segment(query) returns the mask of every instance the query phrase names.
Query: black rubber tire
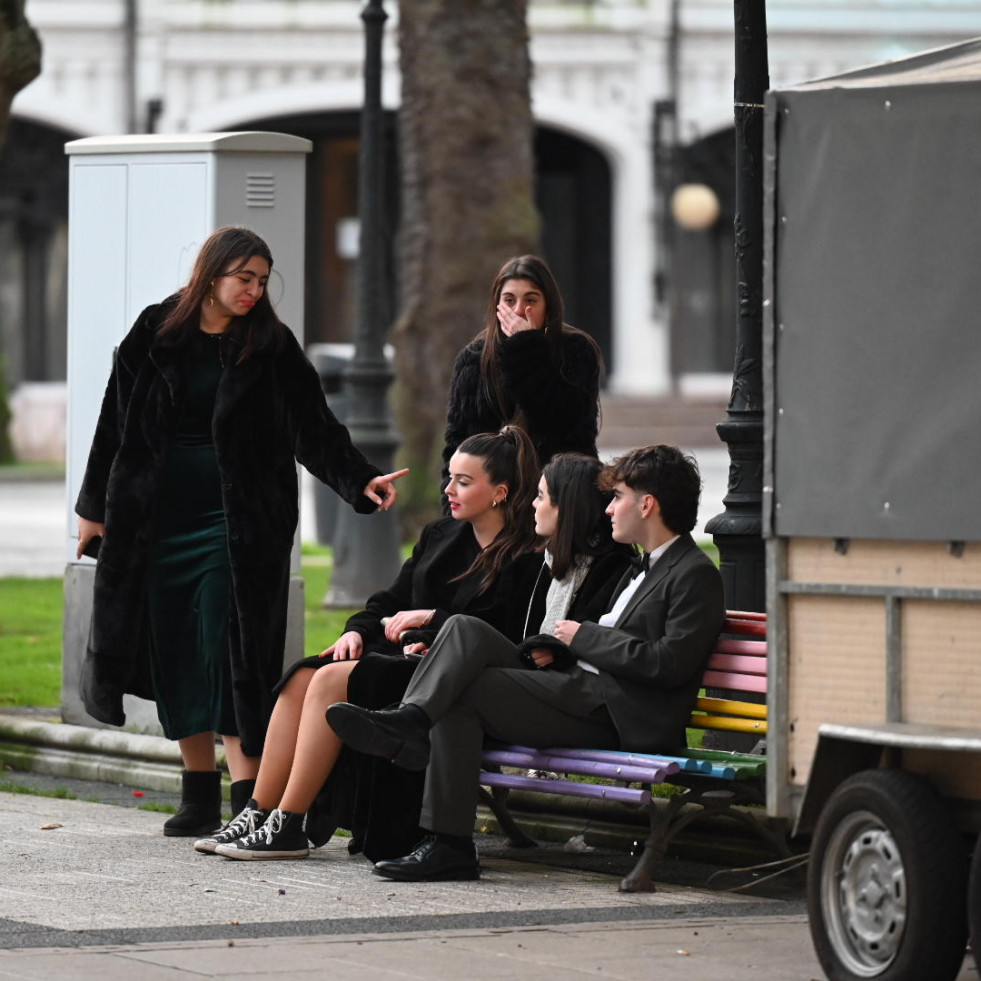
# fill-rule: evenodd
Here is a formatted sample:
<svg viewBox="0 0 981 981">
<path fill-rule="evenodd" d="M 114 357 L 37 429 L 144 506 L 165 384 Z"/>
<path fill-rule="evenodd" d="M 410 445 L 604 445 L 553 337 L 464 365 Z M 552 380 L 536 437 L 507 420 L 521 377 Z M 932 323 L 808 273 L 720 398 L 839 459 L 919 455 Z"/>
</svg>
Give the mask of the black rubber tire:
<svg viewBox="0 0 981 981">
<path fill-rule="evenodd" d="M 873 978 L 879 981 L 954 981 L 963 963 L 967 933 L 966 912 L 966 853 L 963 839 L 953 825 L 950 813 L 928 780 L 894 769 L 876 769 L 854 774 L 836 789 L 821 812 L 812 841 L 807 890 L 811 934 L 816 953 L 830 981 L 856 981 Z"/>
<path fill-rule="evenodd" d="M 977 970 L 981 973 L 981 835 L 975 842 L 973 858 L 971 863 L 968 890 L 968 922 L 970 943 Z"/>
</svg>

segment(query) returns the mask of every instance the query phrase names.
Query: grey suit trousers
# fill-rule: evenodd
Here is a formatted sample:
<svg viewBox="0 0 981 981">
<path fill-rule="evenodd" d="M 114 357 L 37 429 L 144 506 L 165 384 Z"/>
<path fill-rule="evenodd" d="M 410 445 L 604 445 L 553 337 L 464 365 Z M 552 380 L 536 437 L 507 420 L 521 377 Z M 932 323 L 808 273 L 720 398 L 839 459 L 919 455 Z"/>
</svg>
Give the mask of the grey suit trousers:
<svg viewBox="0 0 981 981">
<path fill-rule="evenodd" d="M 434 723 L 430 734 L 432 749 L 426 780 L 420 824 L 428 830 L 469 837 L 473 831 L 478 792 L 478 776 L 485 735 L 509 743 L 543 748 L 548 746 L 617 748 L 620 740 L 605 706 L 597 676 L 578 667 L 562 670 L 531 670 L 518 658 L 516 645 L 480 619 L 456 615 L 448 620 L 413 676 L 402 702 L 420 707 Z"/>
</svg>

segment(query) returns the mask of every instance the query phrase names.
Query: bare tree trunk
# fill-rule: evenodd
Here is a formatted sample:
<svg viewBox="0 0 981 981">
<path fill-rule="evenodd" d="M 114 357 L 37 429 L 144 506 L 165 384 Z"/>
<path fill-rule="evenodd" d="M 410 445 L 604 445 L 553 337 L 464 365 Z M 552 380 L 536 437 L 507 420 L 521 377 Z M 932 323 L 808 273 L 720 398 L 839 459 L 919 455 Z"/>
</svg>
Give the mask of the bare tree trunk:
<svg viewBox="0 0 981 981">
<path fill-rule="evenodd" d="M 15 95 L 38 76 L 41 69 L 41 45 L 38 36 L 28 23 L 24 14 L 25 0 L 0 0 L 0 151 L 3 146 L 9 122 L 12 101 Z"/>
<path fill-rule="evenodd" d="M 25 0 L 0 0 L 0 152 L 2 152 L 10 119 L 11 107 L 14 96 L 37 76 L 41 69 L 41 43 L 36 33 L 29 25 L 24 14 Z M 2 349 L 0 352 L 0 462 L 8 462 L 14 457 L 8 433 L 10 413 L 7 395 L 7 383 Z"/>
<path fill-rule="evenodd" d="M 481 327 L 494 274 L 507 257 L 535 250 L 538 239 L 538 218 L 533 199 L 533 124 L 530 103 L 530 64 L 526 18 L 527 0 L 402 0 L 400 7 L 400 49 L 402 101 L 399 123 L 402 176 L 401 269 L 401 310 L 393 331 L 398 381 L 394 391 L 397 421 L 404 440 L 400 463 L 414 467 L 405 510 L 409 523 L 417 525 L 435 512 L 446 404 L 452 366 L 456 353 Z"/>
</svg>

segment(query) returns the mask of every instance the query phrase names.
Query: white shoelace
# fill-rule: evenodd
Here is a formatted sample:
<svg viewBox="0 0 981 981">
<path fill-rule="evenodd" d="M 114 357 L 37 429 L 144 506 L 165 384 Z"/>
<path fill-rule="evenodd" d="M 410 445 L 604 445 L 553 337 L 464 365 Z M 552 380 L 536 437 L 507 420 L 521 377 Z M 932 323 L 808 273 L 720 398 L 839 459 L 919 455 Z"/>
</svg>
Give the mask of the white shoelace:
<svg viewBox="0 0 981 981">
<path fill-rule="evenodd" d="M 224 829 L 214 837 L 221 841 L 232 841 L 256 831 L 257 819 L 262 815 L 260 810 L 247 807 Z"/>
<path fill-rule="evenodd" d="M 269 816 L 264 824 L 239 840 L 239 847 L 251 847 L 263 841 L 268 845 L 274 836 L 280 832 L 283 822 L 283 813 L 278 809 L 274 809 Z"/>
</svg>

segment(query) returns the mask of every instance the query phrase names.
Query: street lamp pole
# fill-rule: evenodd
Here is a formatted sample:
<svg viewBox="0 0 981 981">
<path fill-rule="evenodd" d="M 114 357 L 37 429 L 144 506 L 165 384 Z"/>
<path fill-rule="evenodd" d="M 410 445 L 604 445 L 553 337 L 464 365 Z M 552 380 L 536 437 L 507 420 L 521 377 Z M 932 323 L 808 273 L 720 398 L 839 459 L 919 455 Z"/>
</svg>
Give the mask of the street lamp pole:
<svg viewBox="0 0 981 981">
<path fill-rule="evenodd" d="M 726 511 L 712 518 L 705 527 L 718 545 L 728 608 L 757 611 L 765 609 L 765 563 L 762 530 L 763 417 L 762 345 L 763 293 L 763 97 L 769 85 L 765 0 L 734 0 L 735 39 L 734 115 L 735 129 L 735 249 L 737 289 L 736 349 L 731 396 L 725 419 L 716 426 L 720 437 L 728 446 L 730 458 L 728 489 L 723 502 Z"/>
<path fill-rule="evenodd" d="M 342 373 L 349 407 L 347 422 L 353 441 L 384 474 L 390 472 L 398 439 L 392 427 L 386 394 L 393 377 L 384 353 L 386 305 L 385 301 L 384 142 L 381 96 L 383 34 L 386 17 L 382 0 L 368 0 L 361 14 L 365 33 L 364 100 L 361 117 L 358 202 L 359 228 L 359 250 L 357 270 L 357 321 L 353 359 Z M 333 542 L 334 570 L 331 585 L 323 602 L 324 607 L 361 607 L 371 594 L 394 579 L 400 566 L 398 526 L 392 511 L 363 516 L 343 507 L 338 513 Z"/>
</svg>

